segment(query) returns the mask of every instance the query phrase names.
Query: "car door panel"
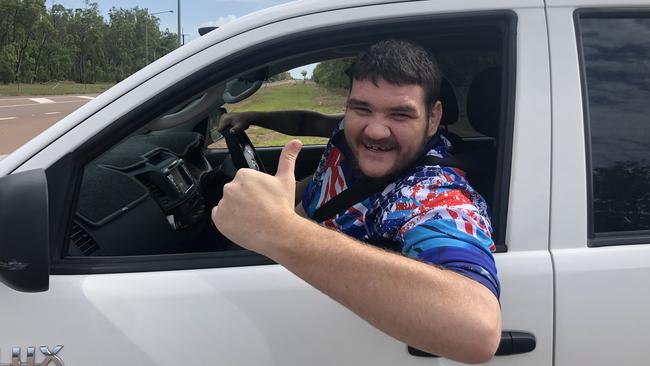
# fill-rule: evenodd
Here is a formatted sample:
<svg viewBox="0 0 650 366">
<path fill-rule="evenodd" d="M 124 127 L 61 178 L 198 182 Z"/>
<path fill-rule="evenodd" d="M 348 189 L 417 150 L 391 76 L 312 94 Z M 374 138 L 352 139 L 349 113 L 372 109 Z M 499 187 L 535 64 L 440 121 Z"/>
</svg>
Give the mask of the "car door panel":
<svg viewBox="0 0 650 366">
<path fill-rule="evenodd" d="M 630 160 L 648 155 L 648 148 L 643 135 L 647 129 L 647 107 L 629 111 L 640 123 L 633 123 L 627 116 L 626 103 L 611 102 L 608 98 L 627 100 L 634 98 L 644 98 L 647 82 L 638 82 L 648 76 L 646 69 L 625 66 L 631 61 L 633 66 L 647 48 L 647 25 L 636 30 L 636 21 L 631 29 L 618 28 L 613 34 L 610 27 L 604 32 L 588 31 L 591 49 L 578 31 L 581 11 L 576 5 L 582 6 L 597 15 L 592 18 L 604 20 L 624 16 L 646 20 L 650 9 L 646 2 L 632 1 L 620 7 L 601 1 L 579 1 L 571 2 L 554 0 L 548 13 L 550 28 L 549 39 L 552 50 L 562 50 L 551 52 L 553 91 L 553 160 L 551 248 L 556 275 L 556 366 L 581 364 L 600 365 L 637 365 L 647 363 L 646 351 L 650 345 L 647 334 L 650 323 L 647 313 L 650 303 L 647 281 L 650 276 L 650 243 L 647 230 L 625 231 L 598 234 L 590 224 L 596 215 L 593 205 L 598 198 L 593 187 L 594 176 L 592 162 L 597 152 L 602 156 L 606 147 L 627 153 Z M 627 221 L 633 224 L 634 212 L 628 216 L 620 208 L 625 206 L 626 194 L 648 182 L 631 180 L 624 170 L 608 178 L 618 183 L 615 189 L 622 193 L 618 199 L 605 205 L 613 211 L 616 222 Z M 610 126 L 621 136 L 628 134 L 630 139 L 622 142 L 612 139 L 598 146 L 594 132 L 599 130 L 599 136 L 611 134 L 600 125 L 592 125 L 590 120 L 603 111 L 607 113 L 605 129 Z M 609 72 L 589 78 L 584 71 L 590 68 Z M 635 154 L 627 151 L 640 136 L 642 140 Z M 633 49 L 629 56 L 621 54 L 620 49 Z M 591 96 L 598 97 L 595 107 L 591 105 Z M 597 40 L 602 41 L 597 52 L 593 52 Z M 604 81 L 616 86 L 616 90 L 605 85 Z M 607 61 L 598 56 L 609 54 Z M 635 87 L 640 88 L 638 93 L 631 92 Z M 644 213 L 636 211 L 637 219 Z M 590 82 L 598 86 L 589 89 Z"/>
</svg>

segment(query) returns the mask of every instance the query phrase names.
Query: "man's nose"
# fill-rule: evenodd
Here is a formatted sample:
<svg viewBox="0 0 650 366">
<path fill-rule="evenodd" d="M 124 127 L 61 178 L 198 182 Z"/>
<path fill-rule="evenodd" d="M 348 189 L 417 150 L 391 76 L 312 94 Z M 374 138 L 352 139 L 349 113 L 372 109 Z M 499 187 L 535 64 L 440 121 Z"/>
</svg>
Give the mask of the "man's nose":
<svg viewBox="0 0 650 366">
<path fill-rule="evenodd" d="M 366 127 L 364 131 L 367 137 L 373 140 L 379 140 L 383 139 L 388 138 L 391 134 L 389 127 L 380 121 L 371 121 Z"/>
</svg>

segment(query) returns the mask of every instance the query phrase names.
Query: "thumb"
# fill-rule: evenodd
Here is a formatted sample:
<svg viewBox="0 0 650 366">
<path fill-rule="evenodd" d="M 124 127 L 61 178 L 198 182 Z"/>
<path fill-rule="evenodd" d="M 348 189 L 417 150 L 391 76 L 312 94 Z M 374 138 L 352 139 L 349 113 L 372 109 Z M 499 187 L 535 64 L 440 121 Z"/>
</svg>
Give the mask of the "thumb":
<svg viewBox="0 0 650 366">
<path fill-rule="evenodd" d="M 286 144 L 281 153 L 279 159 L 278 168 L 275 176 L 282 178 L 288 178 L 295 179 L 294 175 L 295 167 L 295 162 L 300 151 L 302 147 L 302 142 L 299 140 L 292 140 Z"/>
</svg>

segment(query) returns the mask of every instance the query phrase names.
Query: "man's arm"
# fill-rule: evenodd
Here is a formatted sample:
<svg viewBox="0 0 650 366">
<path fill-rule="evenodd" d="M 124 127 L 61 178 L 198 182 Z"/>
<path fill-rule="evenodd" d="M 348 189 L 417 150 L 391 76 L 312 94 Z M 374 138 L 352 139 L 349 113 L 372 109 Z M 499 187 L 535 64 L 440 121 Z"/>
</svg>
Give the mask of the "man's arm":
<svg viewBox="0 0 650 366">
<path fill-rule="evenodd" d="M 285 134 L 296 136 L 309 136 L 330 137 L 334 129 L 344 116 L 342 114 L 332 115 L 327 115 L 311 111 L 291 110 L 287 111 L 259 112 L 249 112 L 227 113 L 222 115 L 218 125 L 219 131 L 229 125 L 232 126 L 231 132 L 238 132 L 246 129 L 252 124 L 279 132 Z"/>
<path fill-rule="evenodd" d="M 338 232 L 330 230 L 297 215 L 294 210 L 294 193 L 293 164 L 300 148 L 299 142 L 294 140 L 287 145 L 281 154 L 278 172 L 275 177 L 247 169 L 240 170 L 235 179 L 224 187 L 224 197 L 213 210 L 212 217 L 219 230 L 230 239 L 246 248 L 268 256 L 386 333 L 410 345 L 429 352 L 463 362 L 485 362 L 494 354 L 500 340 L 501 324 L 499 304 L 496 298 L 486 287 L 461 275 L 366 245 Z"/>
<path fill-rule="evenodd" d="M 484 362 L 490 359 L 498 346 L 501 331 L 500 309 L 496 298 L 485 286 L 454 272 L 445 270 L 358 242 L 338 232 L 327 229 L 304 219 L 300 222 L 291 220 L 291 232 L 285 234 L 282 240 L 275 240 L 267 244 L 267 255 L 300 277 L 354 312 L 382 331 L 412 346 L 445 357 L 467 363 Z"/>
</svg>

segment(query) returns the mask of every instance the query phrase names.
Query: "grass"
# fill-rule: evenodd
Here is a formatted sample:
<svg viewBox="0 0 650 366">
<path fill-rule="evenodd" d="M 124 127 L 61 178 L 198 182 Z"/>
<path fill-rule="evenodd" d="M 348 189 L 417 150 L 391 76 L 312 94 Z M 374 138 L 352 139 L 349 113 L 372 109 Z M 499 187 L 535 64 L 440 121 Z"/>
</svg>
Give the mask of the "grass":
<svg viewBox="0 0 650 366">
<path fill-rule="evenodd" d="M 66 81 L 64 82 L 38 83 L 30 84 L 19 83 L 17 84 L 0 84 L 0 96 L 24 96 L 47 95 L 78 94 L 94 94 L 101 93 L 113 86 L 114 83 L 80 84 Z"/>
<path fill-rule="evenodd" d="M 292 110 L 310 110 L 326 114 L 343 113 L 345 109 L 346 92 L 329 90 L 321 87 L 312 82 L 298 82 L 268 84 L 263 86 L 259 91 L 249 98 L 237 104 L 226 105 L 227 111 L 232 112 L 257 111 Z M 255 126 L 251 126 L 246 132 L 255 146 L 282 146 L 295 137 L 278 133 L 274 131 Z M 329 139 L 317 137 L 302 136 L 298 138 L 305 144 L 324 144 Z"/>
</svg>

